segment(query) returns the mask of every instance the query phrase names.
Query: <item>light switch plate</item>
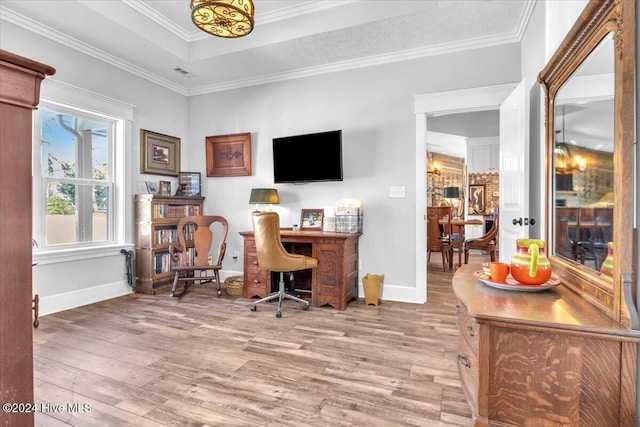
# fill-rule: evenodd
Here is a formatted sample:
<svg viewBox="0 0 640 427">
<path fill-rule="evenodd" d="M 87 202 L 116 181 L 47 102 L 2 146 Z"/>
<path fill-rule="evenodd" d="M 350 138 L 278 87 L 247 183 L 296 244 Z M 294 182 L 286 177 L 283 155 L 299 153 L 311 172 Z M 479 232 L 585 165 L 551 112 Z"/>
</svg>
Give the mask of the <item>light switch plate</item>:
<svg viewBox="0 0 640 427">
<path fill-rule="evenodd" d="M 406 197 L 406 187 L 404 186 L 390 186 L 389 191 L 389 197 L 392 198 L 402 198 Z"/>
</svg>

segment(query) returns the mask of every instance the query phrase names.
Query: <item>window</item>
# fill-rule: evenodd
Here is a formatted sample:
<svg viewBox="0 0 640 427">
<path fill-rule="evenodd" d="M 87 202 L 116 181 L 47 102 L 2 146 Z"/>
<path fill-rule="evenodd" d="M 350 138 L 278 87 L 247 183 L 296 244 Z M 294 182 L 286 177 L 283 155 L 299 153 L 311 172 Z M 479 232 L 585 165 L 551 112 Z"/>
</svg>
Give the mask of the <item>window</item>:
<svg viewBox="0 0 640 427">
<path fill-rule="evenodd" d="M 69 108 L 45 103 L 39 109 L 36 124 L 36 149 L 39 153 L 38 164 L 34 193 L 38 196 L 34 204 L 39 206 L 42 216 L 36 219 L 40 224 L 40 237 L 36 239 L 41 247 L 52 247 L 64 245 L 91 244 L 102 242 L 113 242 L 114 238 L 112 223 L 114 183 L 113 162 L 114 137 L 117 120 Z"/>
<path fill-rule="evenodd" d="M 130 246 L 131 230 L 125 225 L 132 224 L 131 190 L 126 184 L 130 179 L 130 164 L 126 147 L 130 146 L 134 106 L 122 101 L 51 79 L 43 81 L 39 109 L 34 112 L 33 151 L 33 215 L 34 261 L 41 264 L 70 261 L 119 254 L 121 248 Z"/>
</svg>

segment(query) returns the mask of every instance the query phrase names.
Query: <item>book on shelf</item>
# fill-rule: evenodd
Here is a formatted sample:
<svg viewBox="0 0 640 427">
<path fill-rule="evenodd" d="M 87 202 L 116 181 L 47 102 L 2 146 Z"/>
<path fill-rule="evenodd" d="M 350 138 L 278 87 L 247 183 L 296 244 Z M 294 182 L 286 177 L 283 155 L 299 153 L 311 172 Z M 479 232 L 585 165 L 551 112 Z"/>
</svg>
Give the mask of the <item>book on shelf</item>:
<svg viewBox="0 0 640 427">
<path fill-rule="evenodd" d="M 196 205 L 174 205 L 168 204 L 161 203 L 154 205 L 154 218 L 181 218 L 187 216 L 200 215 L 200 207 Z"/>
</svg>

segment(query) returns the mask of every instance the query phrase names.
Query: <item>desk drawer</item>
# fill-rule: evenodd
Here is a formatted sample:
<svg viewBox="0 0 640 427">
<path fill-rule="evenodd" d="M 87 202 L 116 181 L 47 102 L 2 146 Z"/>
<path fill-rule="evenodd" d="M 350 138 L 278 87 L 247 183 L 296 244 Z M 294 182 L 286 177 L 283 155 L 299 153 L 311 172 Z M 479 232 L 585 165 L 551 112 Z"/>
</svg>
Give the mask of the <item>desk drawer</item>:
<svg viewBox="0 0 640 427">
<path fill-rule="evenodd" d="M 263 269 L 258 272 L 245 271 L 243 289 L 243 296 L 246 298 L 251 298 L 255 296 L 264 297 L 268 295 L 271 287 L 268 272 Z"/>
</svg>

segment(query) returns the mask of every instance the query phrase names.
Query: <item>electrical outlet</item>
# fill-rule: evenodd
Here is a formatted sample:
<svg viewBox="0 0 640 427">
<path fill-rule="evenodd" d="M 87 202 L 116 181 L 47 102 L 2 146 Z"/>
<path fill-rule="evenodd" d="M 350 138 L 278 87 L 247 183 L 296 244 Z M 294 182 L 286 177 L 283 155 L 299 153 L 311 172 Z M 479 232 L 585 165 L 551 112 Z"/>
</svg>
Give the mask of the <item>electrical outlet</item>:
<svg viewBox="0 0 640 427">
<path fill-rule="evenodd" d="M 239 258 L 239 251 L 234 251 L 233 254 L 233 258 L 234 260 L 238 260 Z"/>
</svg>

